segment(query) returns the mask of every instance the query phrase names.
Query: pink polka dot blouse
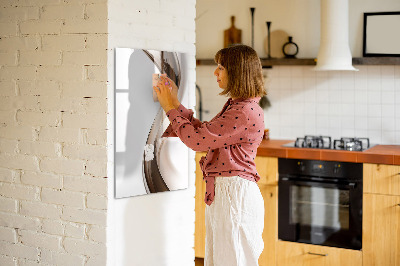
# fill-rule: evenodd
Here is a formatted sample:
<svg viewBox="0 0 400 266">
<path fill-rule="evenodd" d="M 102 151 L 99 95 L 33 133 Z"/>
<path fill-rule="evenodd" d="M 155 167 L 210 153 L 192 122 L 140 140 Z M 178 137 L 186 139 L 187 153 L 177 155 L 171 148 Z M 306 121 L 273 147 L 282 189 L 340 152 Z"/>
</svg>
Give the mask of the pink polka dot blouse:
<svg viewBox="0 0 400 266">
<path fill-rule="evenodd" d="M 258 147 L 262 141 L 265 128 L 263 110 L 258 104 L 260 97 L 245 99 L 228 99 L 220 113 L 218 113 L 210 122 L 203 122 L 193 117 L 193 111 L 187 109 L 181 104 L 178 109 L 173 109 L 167 112 L 167 116 L 171 123 L 161 137 L 179 137 L 185 145 L 195 151 L 207 151 L 207 155 L 202 157 L 200 161 L 200 165 L 206 185 L 205 203 L 210 206 L 213 201 L 215 196 L 214 185 L 215 177 L 220 176 L 238 176 L 257 183 L 260 178 L 254 162 Z"/>
</svg>

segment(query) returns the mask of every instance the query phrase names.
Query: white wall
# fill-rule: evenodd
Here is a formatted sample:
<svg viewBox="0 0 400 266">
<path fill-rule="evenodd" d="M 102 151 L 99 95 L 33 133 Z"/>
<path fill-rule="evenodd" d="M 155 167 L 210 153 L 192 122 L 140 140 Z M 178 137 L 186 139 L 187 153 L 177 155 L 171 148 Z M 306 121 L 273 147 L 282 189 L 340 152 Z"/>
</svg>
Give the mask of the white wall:
<svg viewBox="0 0 400 266">
<path fill-rule="evenodd" d="M 356 66 L 360 72 L 314 72 L 310 66 L 275 66 L 271 69 L 265 70 L 266 84 L 272 106 L 265 114 L 266 127 L 270 129 L 271 138 L 292 139 L 308 134 L 325 134 L 335 138 L 344 137 L 369 137 L 373 143 L 390 144 L 400 144 L 400 66 L 365 66 Z M 222 47 L 222 30 L 229 27 L 229 17 L 236 12 L 245 12 L 237 18 L 238 22 L 245 20 L 242 25 L 238 24 L 237 28 L 248 29 L 247 36 L 242 42 L 250 45 L 250 11 L 246 12 L 250 6 L 256 6 L 256 19 L 261 20 L 257 15 L 257 10 L 267 13 L 259 23 L 265 25 L 265 20 L 272 20 L 272 26 L 290 32 L 298 33 L 293 35 L 300 48 L 299 57 L 317 57 L 319 42 L 319 1 L 236 1 L 224 1 L 220 3 L 225 9 L 216 9 L 212 1 L 199 2 L 197 6 L 197 53 L 199 58 L 213 58 L 214 53 Z M 349 0 L 349 39 L 353 57 L 362 56 L 362 12 L 385 11 L 400 10 L 400 2 L 391 0 L 373 1 Z M 214 66 L 198 66 L 197 71 L 197 84 L 201 87 L 203 96 L 203 109 L 208 110 L 210 114 L 203 114 L 205 120 L 211 119 L 220 109 L 227 99 L 217 95 L 219 91 L 213 72 Z M 266 56 L 262 44 L 267 32 L 256 31 L 255 48 L 261 57 Z"/>
<path fill-rule="evenodd" d="M 173 266 L 180 265 L 194 265 L 194 197 L 195 193 L 194 180 L 194 153 L 188 150 L 188 155 L 190 163 L 187 175 L 189 179 L 189 188 L 184 190 L 165 192 L 129 198 L 119 199 L 114 198 L 113 154 L 114 148 L 114 48 L 123 47 L 172 51 L 188 53 L 189 59 L 187 67 L 189 75 L 189 97 L 181 101 L 190 108 L 194 104 L 195 72 L 195 0 L 177 0 L 173 1 L 165 0 L 158 1 L 154 0 L 147 1 L 135 0 L 109 1 L 108 9 L 109 13 L 108 94 L 109 104 L 108 127 L 109 158 L 108 167 L 109 184 L 108 239 L 108 265 L 137 265 L 150 266 L 169 265 Z M 170 158 L 174 160 L 181 160 L 186 158 Z"/>
<path fill-rule="evenodd" d="M 215 52 L 223 47 L 223 30 L 230 28 L 230 16 L 234 15 L 236 19 L 235 23 L 236 27 L 242 30 L 242 41 L 244 44 L 251 45 L 251 18 L 250 7 L 255 7 L 254 24 L 254 47 L 260 57 L 266 57 L 265 47 L 264 43 L 267 33 L 266 21 L 271 21 L 271 31 L 282 30 L 288 33 L 299 46 L 298 58 L 313 58 L 317 56 L 318 52 L 320 33 L 320 0 L 282 0 L 278 1 L 270 0 L 247 0 L 243 1 L 235 0 L 222 0 L 218 1 L 210 0 L 203 0 L 197 4 L 196 31 L 196 40 L 197 58 L 213 58 Z M 349 0 L 349 37 L 350 47 L 353 57 L 362 57 L 362 52 L 363 12 L 400 11 L 400 2 L 397 0 Z"/>
<path fill-rule="evenodd" d="M 107 175 L 105 166 L 107 161 L 106 138 L 106 116 L 107 112 L 106 85 L 107 57 L 107 7 L 104 1 L 95 0 L 79 1 L 23 1 L 1 0 L 0 8 L 0 265 L 105 265 L 106 254 Z"/>
</svg>

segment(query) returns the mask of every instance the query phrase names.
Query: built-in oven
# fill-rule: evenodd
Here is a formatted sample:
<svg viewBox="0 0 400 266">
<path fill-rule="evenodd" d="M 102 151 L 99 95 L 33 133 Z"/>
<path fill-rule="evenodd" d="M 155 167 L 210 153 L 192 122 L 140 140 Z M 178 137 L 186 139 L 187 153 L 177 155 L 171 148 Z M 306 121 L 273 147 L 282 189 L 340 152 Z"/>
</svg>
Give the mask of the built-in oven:
<svg viewBox="0 0 400 266">
<path fill-rule="evenodd" d="M 281 157 L 278 161 L 279 182 L 278 205 L 278 238 L 282 240 L 328 246 L 360 250 L 362 246 L 362 177 L 363 171 L 362 164 L 357 163 L 311 160 L 285 159 Z"/>
</svg>

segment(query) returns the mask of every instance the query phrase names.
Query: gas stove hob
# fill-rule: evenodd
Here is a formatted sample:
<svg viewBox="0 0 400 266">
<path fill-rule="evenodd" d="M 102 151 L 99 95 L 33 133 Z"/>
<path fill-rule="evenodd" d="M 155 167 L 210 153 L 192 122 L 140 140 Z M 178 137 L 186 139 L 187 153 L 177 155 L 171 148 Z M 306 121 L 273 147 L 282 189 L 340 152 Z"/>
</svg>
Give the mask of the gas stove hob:
<svg viewBox="0 0 400 266">
<path fill-rule="evenodd" d="M 370 145 L 369 138 L 355 138 L 343 137 L 332 142 L 331 137 L 327 136 L 316 136 L 306 135 L 305 137 L 301 137 L 297 138 L 295 142 L 289 143 L 282 146 L 288 147 L 305 148 L 329 149 L 339 150 L 354 151 L 363 151 L 370 148 L 375 145 Z"/>
</svg>

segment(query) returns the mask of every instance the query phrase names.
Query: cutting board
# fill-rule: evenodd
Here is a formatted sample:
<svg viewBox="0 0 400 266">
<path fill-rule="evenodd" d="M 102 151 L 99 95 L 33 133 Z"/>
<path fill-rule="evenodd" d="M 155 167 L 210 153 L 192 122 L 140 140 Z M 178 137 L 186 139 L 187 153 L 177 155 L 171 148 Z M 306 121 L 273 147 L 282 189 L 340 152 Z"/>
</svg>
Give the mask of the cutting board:
<svg viewBox="0 0 400 266">
<path fill-rule="evenodd" d="M 228 47 L 233 44 L 241 43 L 242 31 L 243 30 L 238 29 L 234 26 L 235 18 L 235 16 L 231 16 L 231 27 L 228 29 L 224 31 L 224 48 Z"/>
</svg>

